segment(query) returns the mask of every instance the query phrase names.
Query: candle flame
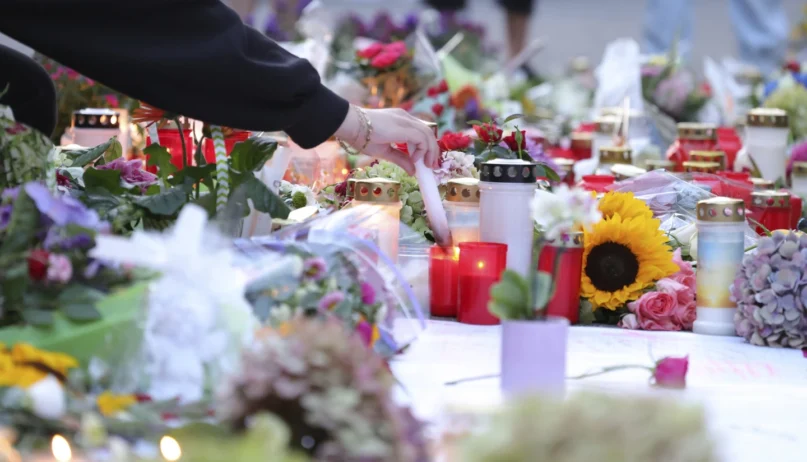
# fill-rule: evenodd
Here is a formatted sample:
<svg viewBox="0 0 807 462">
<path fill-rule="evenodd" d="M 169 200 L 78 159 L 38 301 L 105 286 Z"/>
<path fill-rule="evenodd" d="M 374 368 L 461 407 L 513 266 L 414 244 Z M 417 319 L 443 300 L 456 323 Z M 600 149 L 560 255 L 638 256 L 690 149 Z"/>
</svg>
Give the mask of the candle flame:
<svg viewBox="0 0 807 462">
<path fill-rule="evenodd" d="M 343 175 L 347 175 L 349 172 L 350 171 L 346 168 L 343 168 L 341 171 L 341 172 Z"/>
<path fill-rule="evenodd" d="M 181 457 L 182 453 L 179 443 L 172 437 L 168 436 L 164 436 L 160 441 L 159 445 L 161 454 L 167 461 L 172 462 L 178 461 Z"/>
<path fill-rule="evenodd" d="M 453 250 L 454 250 L 453 255 L 453 259 L 455 260 L 459 260 L 460 251 L 459 247 L 454 247 Z"/>
<path fill-rule="evenodd" d="M 69 462 L 72 458 L 72 451 L 69 443 L 62 435 L 56 434 L 52 439 L 51 449 L 55 459 L 59 462 Z"/>
<path fill-rule="evenodd" d="M 477 263 L 477 267 L 480 269 L 482 269 L 486 266 L 485 265 L 484 261 L 480 261 Z"/>
</svg>

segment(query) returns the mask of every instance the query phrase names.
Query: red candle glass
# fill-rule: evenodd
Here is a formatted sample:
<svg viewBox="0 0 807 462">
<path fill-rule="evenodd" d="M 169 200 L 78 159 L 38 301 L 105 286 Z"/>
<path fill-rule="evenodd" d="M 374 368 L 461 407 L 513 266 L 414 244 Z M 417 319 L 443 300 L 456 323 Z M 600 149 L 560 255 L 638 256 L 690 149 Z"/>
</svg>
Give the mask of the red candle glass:
<svg viewBox="0 0 807 462">
<path fill-rule="evenodd" d="M 430 296 L 430 312 L 432 316 L 443 317 L 456 317 L 458 304 L 458 277 L 459 249 L 455 247 L 443 247 L 436 245 L 431 247 L 429 252 L 430 260 L 429 270 Z"/>
<path fill-rule="evenodd" d="M 607 192 L 607 187 L 615 183 L 615 177 L 612 175 L 584 175 L 578 186 L 587 191 L 593 191 L 599 193 L 603 193 Z"/>
<path fill-rule="evenodd" d="M 748 211 L 748 215 L 769 231 L 773 231 L 783 229 L 790 229 L 792 220 L 791 216 L 791 212 L 790 194 L 787 192 L 769 191 L 756 191 L 752 193 L 751 206 Z M 750 224 L 760 236 L 766 233 L 763 228 L 752 223 Z"/>
<path fill-rule="evenodd" d="M 580 160 L 592 158 L 592 141 L 593 135 L 589 132 L 575 132 L 571 134 L 571 141 L 570 148 L 574 155 L 574 160 Z"/>
<path fill-rule="evenodd" d="M 547 305 L 546 311 L 548 315 L 553 316 L 563 317 L 569 320 L 571 324 L 577 324 L 579 317 L 579 303 L 581 283 L 583 248 L 583 232 L 575 232 L 562 235 L 559 240 L 546 244 L 541 251 L 538 269 L 553 275 L 553 279 L 556 286 L 554 295 Z"/>
<path fill-rule="evenodd" d="M 251 132 L 245 131 L 234 131 L 231 135 L 225 138 L 225 149 L 228 157 L 229 157 L 236 143 L 246 141 L 251 136 Z M 215 153 L 213 140 L 209 138 L 205 138 L 203 147 L 203 151 L 206 163 L 211 164 L 215 163 Z"/>
<path fill-rule="evenodd" d="M 717 144 L 715 127 L 711 124 L 689 123 L 680 123 L 677 125 L 678 133 L 678 137 L 674 143 L 670 146 L 666 154 L 666 158 L 676 163 L 676 171 L 684 171 L 683 162 L 690 161 L 690 151 L 711 151 L 715 150 Z"/>
<path fill-rule="evenodd" d="M 749 173 L 745 172 L 720 171 L 716 174 L 724 180 L 722 186 L 724 196 L 727 197 L 741 199 L 745 202 L 746 208 L 750 208 L 751 204 L 751 194 L 754 188 L 753 182 L 751 181 Z"/>
<path fill-rule="evenodd" d="M 171 156 L 171 163 L 178 169 L 183 169 L 183 149 L 179 131 L 175 129 L 158 129 L 159 144 L 167 150 Z M 193 158 L 195 147 L 191 129 L 184 129 L 183 133 L 185 144 L 185 148 L 187 152 L 187 165 L 193 165 Z M 154 174 L 157 168 L 152 166 L 146 169 Z M 151 138 L 147 137 L 147 145 L 151 144 Z"/>
<path fill-rule="evenodd" d="M 476 242 L 465 242 L 459 244 L 459 295 L 458 300 L 459 306 L 458 321 L 466 324 L 489 325 L 499 324 L 500 320 L 489 312 L 488 307 L 491 287 L 500 280 L 502 272 L 506 269 L 507 251 L 507 245 L 498 243 Z"/>
<path fill-rule="evenodd" d="M 802 198 L 795 194 L 786 190 L 781 191 L 786 192 L 790 195 L 791 213 L 791 221 L 789 229 L 794 230 L 798 229 L 798 223 L 801 218 L 802 214 L 802 207 L 803 203 Z"/>
<path fill-rule="evenodd" d="M 726 154 L 726 164 L 728 169 L 733 169 L 737 154 L 742 147 L 742 141 L 735 129 L 731 127 L 719 127 L 717 130 L 717 148 Z"/>
</svg>

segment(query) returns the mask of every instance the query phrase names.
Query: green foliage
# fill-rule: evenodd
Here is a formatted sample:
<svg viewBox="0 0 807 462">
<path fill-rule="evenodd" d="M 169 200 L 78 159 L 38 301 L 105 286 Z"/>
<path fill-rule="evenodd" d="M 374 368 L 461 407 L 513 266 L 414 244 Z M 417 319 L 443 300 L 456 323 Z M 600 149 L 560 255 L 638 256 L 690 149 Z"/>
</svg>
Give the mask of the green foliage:
<svg viewBox="0 0 807 462">
<path fill-rule="evenodd" d="M 103 156 L 110 150 L 113 152 L 110 155 L 120 154 L 122 148 L 116 138 L 113 137 L 108 141 L 100 145 L 93 147 L 75 150 L 67 150 L 63 153 L 67 159 L 65 167 L 85 167 L 95 162 Z"/>
<path fill-rule="evenodd" d="M 158 169 L 158 177 L 163 180 L 167 179 L 168 176 L 176 172 L 176 168 L 171 162 L 171 156 L 167 149 L 157 144 L 151 144 L 144 149 L 143 153 L 149 157 L 147 163 L 148 166 L 156 166 Z"/>
</svg>

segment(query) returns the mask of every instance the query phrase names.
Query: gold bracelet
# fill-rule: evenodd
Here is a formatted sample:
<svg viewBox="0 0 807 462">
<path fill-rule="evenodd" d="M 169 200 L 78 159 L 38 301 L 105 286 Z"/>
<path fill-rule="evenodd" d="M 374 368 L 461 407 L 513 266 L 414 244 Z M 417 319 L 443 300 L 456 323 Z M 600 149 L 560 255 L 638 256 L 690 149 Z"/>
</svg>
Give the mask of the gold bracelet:
<svg viewBox="0 0 807 462">
<path fill-rule="evenodd" d="M 373 132 L 373 128 L 372 123 L 364 110 L 354 105 L 360 117 L 360 119 L 365 130 L 365 142 L 360 151 L 363 152 L 370 143 Z"/>
</svg>

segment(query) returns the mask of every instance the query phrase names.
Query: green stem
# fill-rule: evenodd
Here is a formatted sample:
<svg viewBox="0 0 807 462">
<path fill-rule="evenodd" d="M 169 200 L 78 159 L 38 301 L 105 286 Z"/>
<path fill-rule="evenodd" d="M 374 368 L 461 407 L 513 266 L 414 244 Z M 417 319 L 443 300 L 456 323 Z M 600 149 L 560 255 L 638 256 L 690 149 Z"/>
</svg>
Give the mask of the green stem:
<svg viewBox="0 0 807 462">
<path fill-rule="evenodd" d="M 185 141 L 184 132 L 180 122 L 179 117 L 175 117 L 173 120 L 177 127 L 181 143 L 183 158 L 182 156 L 183 165 L 183 169 L 187 167 L 187 149 Z"/>
<path fill-rule="evenodd" d="M 651 373 L 655 370 L 651 367 L 642 365 L 621 365 L 617 366 L 611 366 L 603 368 L 598 371 L 586 373 L 574 376 L 567 377 L 567 379 L 576 380 L 593 377 L 605 374 L 611 372 L 620 370 L 637 369 L 643 369 L 651 372 Z"/>
</svg>

